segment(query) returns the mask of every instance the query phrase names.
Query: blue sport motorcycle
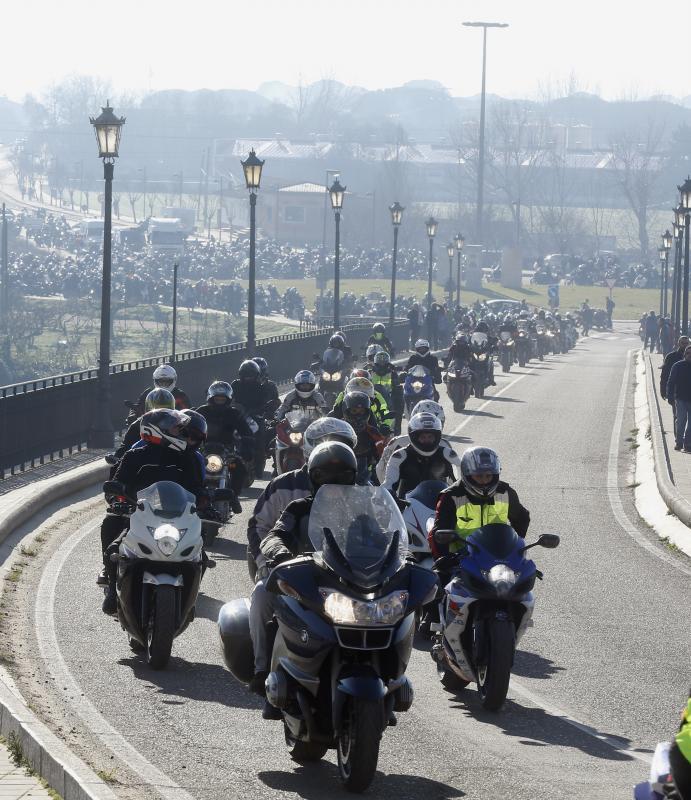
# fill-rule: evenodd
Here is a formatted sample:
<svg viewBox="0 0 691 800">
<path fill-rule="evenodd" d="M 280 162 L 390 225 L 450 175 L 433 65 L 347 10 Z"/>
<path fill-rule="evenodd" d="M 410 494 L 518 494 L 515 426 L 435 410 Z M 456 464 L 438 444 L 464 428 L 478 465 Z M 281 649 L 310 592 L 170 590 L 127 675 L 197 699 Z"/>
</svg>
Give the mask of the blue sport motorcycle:
<svg viewBox="0 0 691 800">
<path fill-rule="evenodd" d="M 534 604 L 533 589 L 536 580 L 543 577 L 533 561 L 525 557 L 525 551 L 535 546 L 555 548 L 559 545 L 559 536 L 544 533 L 532 545 L 527 545 L 508 524 L 484 525 L 465 540 L 464 550 L 437 560 L 435 570 L 442 575 L 450 572 L 455 575 L 446 586 L 439 607 L 439 623 L 432 625 L 435 635 L 431 654 L 436 663 L 442 685 L 451 690 L 461 690 L 473 681 L 477 683 L 483 707 L 488 710 L 500 710 L 507 696 L 516 645 L 531 622 Z M 435 540 L 442 545 L 464 540 L 454 531 L 440 531 L 435 532 Z"/>
<path fill-rule="evenodd" d="M 410 369 L 406 375 L 403 390 L 406 415 L 410 420 L 412 410 L 419 401 L 434 399 L 435 391 L 433 379 L 428 369 L 419 364 Z"/>
</svg>

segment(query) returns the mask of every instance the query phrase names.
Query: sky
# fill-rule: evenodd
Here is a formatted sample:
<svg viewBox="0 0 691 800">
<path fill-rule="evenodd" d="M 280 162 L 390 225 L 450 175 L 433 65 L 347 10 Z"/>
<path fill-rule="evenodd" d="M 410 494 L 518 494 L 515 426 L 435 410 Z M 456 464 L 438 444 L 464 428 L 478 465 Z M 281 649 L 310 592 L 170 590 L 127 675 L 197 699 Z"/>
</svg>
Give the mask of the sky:
<svg viewBox="0 0 691 800">
<path fill-rule="evenodd" d="M 262 82 L 278 80 L 294 85 L 329 78 L 371 89 L 399 86 L 415 78 L 437 80 L 458 97 L 479 93 L 482 30 L 461 27 L 464 20 L 509 22 L 509 28 L 488 32 L 488 91 L 507 97 L 532 97 L 554 94 L 576 76 L 575 88 L 611 99 L 644 98 L 652 94 L 691 95 L 691 74 L 687 68 L 691 22 L 691 3 L 687 0 L 672 7 L 632 0 L 415 0 L 256 0 L 250 4 L 231 0 L 114 0 L 109 4 L 83 0 L 7 0 L 3 5 L 3 42 L 0 51 L 0 94 L 19 101 L 29 92 L 39 96 L 47 86 L 72 73 L 91 74 L 110 80 L 117 91 L 141 93 L 159 89 L 256 89 Z M 99 15 L 112 9 L 109 19 Z"/>
</svg>

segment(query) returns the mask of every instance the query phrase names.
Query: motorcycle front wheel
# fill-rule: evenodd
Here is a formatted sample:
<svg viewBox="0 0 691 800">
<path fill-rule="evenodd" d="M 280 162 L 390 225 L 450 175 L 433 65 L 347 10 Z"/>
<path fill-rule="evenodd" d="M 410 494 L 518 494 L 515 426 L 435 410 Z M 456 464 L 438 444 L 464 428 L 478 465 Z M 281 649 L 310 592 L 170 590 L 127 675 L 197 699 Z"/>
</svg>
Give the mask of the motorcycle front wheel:
<svg viewBox="0 0 691 800">
<path fill-rule="evenodd" d="M 502 707 L 506 699 L 510 680 L 515 648 L 515 628 L 513 622 L 509 619 L 495 619 L 490 622 L 489 629 L 488 656 L 486 665 L 478 668 L 478 687 L 483 707 L 487 710 L 496 711 Z"/>
<path fill-rule="evenodd" d="M 169 660 L 171 653 L 175 630 L 175 587 L 165 584 L 156 587 L 147 632 L 146 660 L 150 667 L 154 669 L 161 669 L 165 667 Z"/>
<path fill-rule="evenodd" d="M 346 789 L 353 792 L 364 792 L 372 782 L 376 771 L 383 724 L 383 710 L 380 702 L 350 696 L 344 705 L 342 726 L 337 745 L 337 757 L 339 770 L 342 782 Z"/>
</svg>

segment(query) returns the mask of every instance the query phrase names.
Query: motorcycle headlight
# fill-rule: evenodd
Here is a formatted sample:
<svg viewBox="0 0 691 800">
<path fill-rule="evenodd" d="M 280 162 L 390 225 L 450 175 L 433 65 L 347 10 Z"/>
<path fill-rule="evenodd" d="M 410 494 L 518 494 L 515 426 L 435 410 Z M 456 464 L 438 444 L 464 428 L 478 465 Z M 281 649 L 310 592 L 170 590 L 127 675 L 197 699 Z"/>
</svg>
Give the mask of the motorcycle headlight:
<svg viewBox="0 0 691 800">
<path fill-rule="evenodd" d="M 341 378 L 341 373 L 342 372 L 338 371 L 331 374 L 331 380 L 334 381 L 339 381 Z"/>
<path fill-rule="evenodd" d="M 223 467 L 223 461 L 221 457 L 217 455 L 213 454 L 208 456 L 206 462 L 206 468 L 207 472 L 212 473 L 217 473 L 221 471 Z"/>
<path fill-rule="evenodd" d="M 172 555 L 175 551 L 182 537 L 186 531 L 186 529 L 179 530 L 174 526 L 167 523 L 156 528 L 153 532 L 153 537 L 156 544 L 161 553 L 166 556 Z"/>
<path fill-rule="evenodd" d="M 289 435 L 289 439 L 291 443 L 297 445 L 301 445 L 303 438 L 303 434 L 298 432 L 291 432 Z"/>
<path fill-rule="evenodd" d="M 497 564 L 488 571 L 483 571 L 483 574 L 487 581 L 492 584 L 495 589 L 500 596 L 508 594 L 516 583 L 518 575 L 514 571 L 504 564 Z"/>
<path fill-rule="evenodd" d="M 380 599 L 368 601 L 359 600 L 328 588 L 320 588 L 320 593 L 324 600 L 324 610 L 334 623 L 346 625 L 392 625 L 398 622 L 404 615 L 407 607 L 408 591 L 396 591 Z"/>
<path fill-rule="evenodd" d="M 330 373 L 326 372 L 322 372 L 321 378 L 326 381 L 330 381 L 332 379 L 332 375 Z"/>
<path fill-rule="evenodd" d="M 478 357 L 478 360 L 482 361 L 486 360 L 487 356 L 486 354 L 480 354 L 476 357 Z"/>
<path fill-rule="evenodd" d="M 419 392 L 421 391 L 423 386 L 422 382 L 416 381 L 411 384 L 412 388 L 415 392 Z"/>
</svg>

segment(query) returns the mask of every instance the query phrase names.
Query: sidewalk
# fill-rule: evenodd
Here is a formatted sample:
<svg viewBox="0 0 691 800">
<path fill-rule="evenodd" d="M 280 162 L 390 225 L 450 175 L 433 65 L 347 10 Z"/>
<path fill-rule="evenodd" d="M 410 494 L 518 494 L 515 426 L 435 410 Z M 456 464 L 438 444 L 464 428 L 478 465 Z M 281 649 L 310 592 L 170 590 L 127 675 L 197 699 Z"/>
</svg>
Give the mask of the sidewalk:
<svg viewBox="0 0 691 800">
<path fill-rule="evenodd" d="M 6 747 L 0 744 L 0 800 L 17 800 L 25 798 L 31 798 L 43 800 L 50 800 L 51 795 L 34 776 L 27 775 L 24 768 L 15 766 Z"/>
</svg>

